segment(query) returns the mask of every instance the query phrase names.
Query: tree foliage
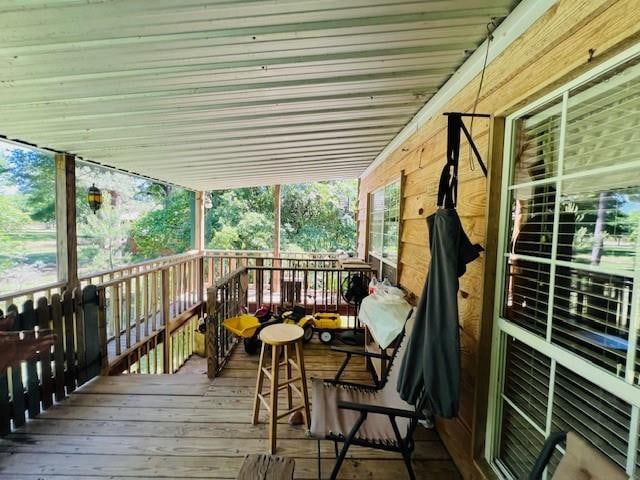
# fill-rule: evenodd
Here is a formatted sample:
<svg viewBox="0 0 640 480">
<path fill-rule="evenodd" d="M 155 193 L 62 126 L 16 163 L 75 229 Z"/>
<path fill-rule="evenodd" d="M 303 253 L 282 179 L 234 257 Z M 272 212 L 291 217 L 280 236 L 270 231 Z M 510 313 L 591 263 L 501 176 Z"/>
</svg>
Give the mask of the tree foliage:
<svg viewBox="0 0 640 480">
<path fill-rule="evenodd" d="M 173 190 L 169 189 L 160 207 L 148 212 L 134 223 L 131 230 L 132 249 L 137 258 L 152 258 L 184 252 L 190 248 L 191 242 L 191 207 L 193 200 L 193 193 L 186 190 Z"/>
<path fill-rule="evenodd" d="M 126 248 L 130 228 L 129 221 L 123 219 L 118 207 L 111 202 L 111 197 L 110 193 L 105 193 L 103 207 L 95 213 L 86 216 L 85 221 L 79 224 L 78 234 L 92 239 L 87 248 L 88 252 L 87 258 L 91 259 L 91 271 L 102 270 L 109 270 L 131 262 L 131 255 Z"/>
<path fill-rule="evenodd" d="M 354 216 L 354 208 L 357 191 L 356 181 L 345 182 L 321 182 L 306 184 L 284 185 L 281 190 L 281 242 L 283 251 L 330 251 L 338 249 L 351 250 L 355 248 L 356 226 Z M 272 187 L 257 187 L 211 193 L 213 208 L 207 213 L 210 241 L 208 246 L 215 249 L 260 250 L 269 250 L 273 248 L 274 221 L 274 191 Z"/>
<path fill-rule="evenodd" d="M 20 148 L 16 148 L 9 151 L 7 160 L 6 171 L 20 192 L 26 196 L 27 213 L 34 221 L 49 222 L 55 221 L 55 167 L 53 157 L 36 150 L 28 150 Z"/>
</svg>

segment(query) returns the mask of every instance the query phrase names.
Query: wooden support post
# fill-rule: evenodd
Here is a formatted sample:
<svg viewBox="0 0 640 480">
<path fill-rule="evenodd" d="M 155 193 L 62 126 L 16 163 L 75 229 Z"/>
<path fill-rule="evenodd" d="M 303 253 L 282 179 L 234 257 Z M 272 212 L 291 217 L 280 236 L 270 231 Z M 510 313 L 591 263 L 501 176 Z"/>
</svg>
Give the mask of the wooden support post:
<svg viewBox="0 0 640 480">
<path fill-rule="evenodd" d="M 78 286 L 77 254 L 76 211 L 75 156 L 67 154 L 56 154 L 55 161 L 56 196 L 57 249 L 58 279 L 68 281 L 67 289 L 71 291 Z"/>
<path fill-rule="evenodd" d="M 275 185 L 274 190 L 274 255 L 277 259 L 281 253 L 281 185 Z"/>
<path fill-rule="evenodd" d="M 170 339 L 171 335 L 170 326 L 170 296 L 169 275 L 170 271 L 168 267 L 161 271 L 161 290 L 162 312 L 162 323 L 164 326 L 163 361 L 163 373 L 171 373 L 171 358 Z"/>
<path fill-rule="evenodd" d="M 195 192 L 194 211 L 193 236 L 194 241 L 193 244 L 194 249 L 201 252 L 205 249 L 205 216 L 204 199 L 207 194 L 206 192 L 199 191 Z"/>
<path fill-rule="evenodd" d="M 217 312 L 217 290 L 215 284 L 207 290 L 207 315 L 205 347 L 207 359 L 207 376 L 211 379 L 215 378 L 218 368 L 217 335 L 218 337 Z"/>
<path fill-rule="evenodd" d="M 277 268 L 281 266 L 281 263 L 279 259 L 281 254 L 281 185 L 275 185 L 274 190 L 274 237 L 273 241 L 274 253 L 274 257 L 273 266 Z M 281 271 L 277 270 L 273 270 L 271 280 L 272 280 L 271 291 L 276 292 L 280 290 Z"/>
</svg>

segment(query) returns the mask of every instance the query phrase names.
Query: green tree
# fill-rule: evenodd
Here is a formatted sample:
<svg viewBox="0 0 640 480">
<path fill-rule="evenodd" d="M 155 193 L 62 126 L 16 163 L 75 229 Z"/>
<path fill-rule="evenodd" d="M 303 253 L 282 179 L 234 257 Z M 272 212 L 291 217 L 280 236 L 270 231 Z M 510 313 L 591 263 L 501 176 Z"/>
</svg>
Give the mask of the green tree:
<svg viewBox="0 0 640 480">
<path fill-rule="evenodd" d="M 274 208 L 272 187 L 254 187 L 212 192 L 211 196 L 213 205 L 207 216 L 209 242 L 207 247 L 216 249 L 265 250 L 272 248 L 273 240 L 273 230 Z"/>
<path fill-rule="evenodd" d="M 131 262 L 131 255 L 125 250 L 130 226 L 128 221 L 122 218 L 121 212 L 111 201 L 110 193 L 104 193 L 104 202 L 102 208 L 95 213 L 87 216 L 85 221 L 79 225 L 79 234 L 91 240 L 85 254 L 89 254 L 91 261 L 88 270 L 94 271 L 112 269 Z"/>
<path fill-rule="evenodd" d="M 180 189 L 170 189 L 161 207 L 150 211 L 134 222 L 131 233 L 133 243 L 132 250 L 137 259 L 145 259 L 174 254 L 183 252 L 189 249 L 191 245 L 191 205 L 193 201 L 193 192 Z"/>
<path fill-rule="evenodd" d="M 9 151 L 5 168 L 13 183 L 17 186 L 18 190 L 26 196 L 26 207 L 29 215 L 34 221 L 51 222 L 55 221 L 55 169 L 53 157 L 36 150 L 28 150 L 20 148 L 14 148 Z"/>
<path fill-rule="evenodd" d="M 282 190 L 282 236 L 283 250 L 293 250 L 300 248 L 305 251 L 332 251 L 337 249 L 352 250 L 355 246 L 355 232 L 356 228 L 353 209 L 357 192 L 357 182 L 318 182 L 311 184 L 285 185 Z"/>
<path fill-rule="evenodd" d="M 288 185 L 282 186 L 281 201 L 282 246 L 284 251 L 316 251 L 342 249 L 349 250 L 355 247 L 356 226 L 354 216 L 354 209 L 357 192 L 357 184 L 353 180 L 344 182 L 321 182 L 306 184 Z M 215 192 L 211 192 L 212 206 L 207 215 L 210 241 L 208 247 L 220 249 L 255 249 L 268 250 L 273 247 L 274 214 L 273 187 L 257 187 Z"/>
</svg>

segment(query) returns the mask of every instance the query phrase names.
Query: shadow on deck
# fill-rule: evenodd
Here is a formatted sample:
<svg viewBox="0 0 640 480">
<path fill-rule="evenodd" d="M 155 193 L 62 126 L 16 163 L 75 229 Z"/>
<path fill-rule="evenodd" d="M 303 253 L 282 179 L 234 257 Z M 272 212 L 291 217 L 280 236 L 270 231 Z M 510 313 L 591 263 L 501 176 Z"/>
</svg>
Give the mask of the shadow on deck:
<svg viewBox="0 0 640 480">
<path fill-rule="evenodd" d="M 234 479 L 245 453 L 266 453 L 267 430 L 265 423 L 253 427 L 249 422 L 257 367 L 257 357 L 248 357 L 240 347 L 234 353 L 221 376 L 210 382 L 202 372 L 207 368 L 203 361 L 194 360 L 187 363 L 183 371 L 189 373 L 170 375 L 126 375 L 114 377 L 98 377 L 81 388 L 68 399 L 39 416 L 0 442 L 0 478 L 25 479 L 73 478 L 83 480 L 105 478 L 115 479 L 190 478 Z M 342 469 L 340 479 L 406 479 L 406 471 L 399 454 L 353 447 Z M 433 479 L 458 479 L 459 475 L 436 432 L 418 427 L 414 464 L 418 478 Z M 317 479 L 317 442 L 305 438 L 303 427 L 290 427 L 283 418 L 278 430 L 278 454 L 295 458 L 295 479 Z M 331 377 L 342 359 L 320 344 L 312 343 L 305 347 L 305 360 L 310 377 Z M 321 441 L 323 477 L 329 475 L 333 462 L 333 444 Z M 363 362 L 354 362 L 345 378 L 362 382 L 368 378 Z"/>
</svg>

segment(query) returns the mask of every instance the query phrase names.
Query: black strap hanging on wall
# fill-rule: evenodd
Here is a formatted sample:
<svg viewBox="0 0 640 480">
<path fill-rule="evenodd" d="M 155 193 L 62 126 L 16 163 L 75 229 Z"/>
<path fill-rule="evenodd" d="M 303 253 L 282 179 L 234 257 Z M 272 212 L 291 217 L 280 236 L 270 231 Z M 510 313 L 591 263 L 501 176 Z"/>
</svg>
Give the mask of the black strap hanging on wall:
<svg viewBox="0 0 640 480">
<path fill-rule="evenodd" d="M 491 115 L 483 114 L 471 114 L 455 112 L 449 112 L 444 114 L 448 118 L 447 141 L 447 161 L 442 171 L 439 184 L 438 199 L 438 206 L 444 208 L 455 208 L 457 204 L 458 172 L 461 134 L 463 132 L 486 178 L 487 175 L 487 169 L 475 144 L 470 134 L 463 121 L 463 117 L 476 117 L 489 118 Z"/>
</svg>

